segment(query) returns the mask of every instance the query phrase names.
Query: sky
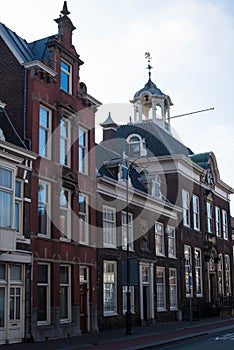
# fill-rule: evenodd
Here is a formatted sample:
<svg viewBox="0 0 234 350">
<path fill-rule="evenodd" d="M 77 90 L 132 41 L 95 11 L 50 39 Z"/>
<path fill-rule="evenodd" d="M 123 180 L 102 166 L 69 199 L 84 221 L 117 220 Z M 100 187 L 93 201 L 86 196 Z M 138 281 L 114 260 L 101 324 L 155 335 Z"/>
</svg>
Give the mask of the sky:
<svg viewBox="0 0 234 350">
<path fill-rule="evenodd" d="M 196 153 L 213 151 L 217 159 L 221 179 L 234 189 L 234 162 L 233 158 L 234 144 L 234 97 L 233 79 L 234 75 L 234 0 L 149 0 L 145 2 L 141 0 L 67 0 L 70 18 L 77 29 L 73 32 L 73 43 L 81 59 L 85 62 L 80 71 L 81 80 L 87 85 L 88 92 L 103 104 L 97 114 L 96 122 L 98 136 L 101 130 L 99 123 L 105 120 L 110 110 L 113 120 L 120 124 L 128 121 L 133 112 L 129 102 L 137 91 L 142 88 L 148 79 L 146 67 L 145 52 L 151 52 L 152 79 L 163 92 L 171 97 L 173 104 L 170 115 L 174 116 L 213 107 L 215 110 L 174 119 L 171 123 L 174 130 L 183 143 Z M 37 2 L 30 0 L 10 0 L 1 2 L 0 21 L 29 42 L 57 33 L 57 25 L 53 20 L 58 17 L 63 6 L 63 0 L 41 0 Z M 231 213 L 234 217 L 234 198 L 232 194 Z"/>
</svg>

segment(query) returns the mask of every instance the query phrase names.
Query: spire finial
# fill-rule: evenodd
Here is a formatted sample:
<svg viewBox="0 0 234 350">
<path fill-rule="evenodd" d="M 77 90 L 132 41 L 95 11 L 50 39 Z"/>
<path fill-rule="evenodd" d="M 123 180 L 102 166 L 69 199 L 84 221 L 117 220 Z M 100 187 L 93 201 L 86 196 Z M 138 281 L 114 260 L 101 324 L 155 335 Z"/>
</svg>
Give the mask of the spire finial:
<svg viewBox="0 0 234 350">
<path fill-rule="evenodd" d="M 63 14 L 65 16 L 69 15 L 70 13 L 68 10 L 67 5 L 67 1 L 64 1 L 63 8 L 61 12 L 61 14 Z"/>
<path fill-rule="evenodd" d="M 148 75 L 149 73 L 149 80 L 151 80 L 151 69 L 153 68 L 150 64 L 152 57 L 151 57 L 149 52 L 145 52 L 145 59 L 149 60 L 148 61 L 148 65 L 146 69 L 150 70 L 149 71 Z"/>
</svg>

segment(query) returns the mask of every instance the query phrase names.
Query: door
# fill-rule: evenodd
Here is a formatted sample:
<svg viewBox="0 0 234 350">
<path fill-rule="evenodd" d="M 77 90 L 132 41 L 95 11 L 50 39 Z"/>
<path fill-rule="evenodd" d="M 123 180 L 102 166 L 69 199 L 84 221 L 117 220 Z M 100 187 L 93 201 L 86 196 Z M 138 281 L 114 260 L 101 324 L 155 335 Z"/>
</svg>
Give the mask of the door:
<svg viewBox="0 0 234 350">
<path fill-rule="evenodd" d="M 5 306 L 6 300 L 5 302 L 6 288 L 4 287 L 0 287 L 0 344 L 5 344 L 6 334 L 6 325 L 5 314 L 6 316 L 5 310 Z"/>
<path fill-rule="evenodd" d="M 8 328 L 8 339 L 9 343 L 14 343 L 22 341 L 22 287 L 20 286 L 12 286 L 10 287 L 9 304 L 9 317 Z"/>
<path fill-rule="evenodd" d="M 88 332 L 89 330 L 89 268 L 85 266 L 81 266 L 80 269 L 80 328 L 82 333 Z"/>
<path fill-rule="evenodd" d="M 148 300 L 149 302 L 148 293 L 148 286 L 144 285 L 143 286 L 143 313 L 144 321 L 147 321 L 148 319 Z"/>
<path fill-rule="evenodd" d="M 210 301 L 212 306 L 216 306 L 217 298 L 218 294 L 217 296 L 217 281 L 216 274 L 214 273 L 210 273 Z"/>
</svg>

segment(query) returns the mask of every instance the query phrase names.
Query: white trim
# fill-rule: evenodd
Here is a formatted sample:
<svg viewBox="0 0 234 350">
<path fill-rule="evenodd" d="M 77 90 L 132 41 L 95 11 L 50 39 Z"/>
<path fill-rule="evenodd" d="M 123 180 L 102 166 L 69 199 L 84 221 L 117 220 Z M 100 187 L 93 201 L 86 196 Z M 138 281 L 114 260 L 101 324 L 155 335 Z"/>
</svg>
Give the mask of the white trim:
<svg viewBox="0 0 234 350">
<path fill-rule="evenodd" d="M 56 77 L 57 73 L 49 67 L 44 64 L 41 61 L 37 60 L 33 60 L 35 61 L 31 61 L 23 63 L 21 64 L 27 69 L 37 67 L 43 70 L 47 73 L 54 77 Z"/>
</svg>

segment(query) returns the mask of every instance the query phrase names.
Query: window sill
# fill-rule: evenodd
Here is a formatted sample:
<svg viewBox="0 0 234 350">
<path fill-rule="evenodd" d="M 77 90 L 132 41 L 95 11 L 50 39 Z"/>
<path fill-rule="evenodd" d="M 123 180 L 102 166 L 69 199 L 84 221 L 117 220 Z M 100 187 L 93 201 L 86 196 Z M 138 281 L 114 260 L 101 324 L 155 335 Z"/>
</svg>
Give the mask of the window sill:
<svg viewBox="0 0 234 350">
<path fill-rule="evenodd" d="M 168 310 L 165 308 L 161 308 L 156 310 L 159 312 L 164 312 Z"/>
<path fill-rule="evenodd" d="M 117 316 L 120 314 L 116 313 L 110 313 L 108 314 L 103 314 L 103 317 L 110 317 Z"/>
</svg>

